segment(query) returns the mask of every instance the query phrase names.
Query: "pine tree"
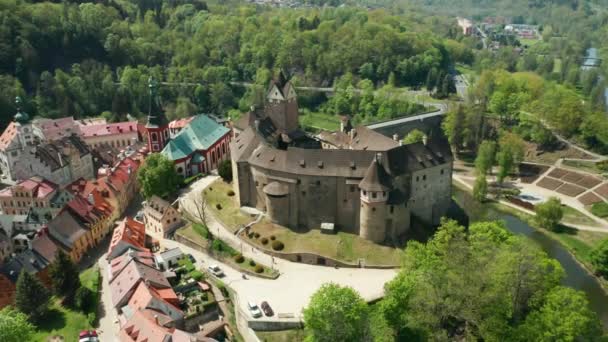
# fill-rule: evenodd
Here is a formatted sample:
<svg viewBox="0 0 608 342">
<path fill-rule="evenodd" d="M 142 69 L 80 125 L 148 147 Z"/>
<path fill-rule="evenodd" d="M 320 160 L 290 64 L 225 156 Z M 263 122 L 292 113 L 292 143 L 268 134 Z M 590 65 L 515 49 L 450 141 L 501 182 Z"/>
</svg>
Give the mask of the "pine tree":
<svg viewBox="0 0 608 342">
<path fill-rule="evenodd" d="M 55 294 L 60 297 L 64 297 L 64 302 L 69 304 L 73 303 L 75 294 L 78 289 L 81 286 L 78 271 L 75 264 L 72 261 L 67 254 L 60 250 L 58 251 L 55 259 L 49 267 L 49 276 L 50 276 Z"/>
<path fill-rule="evenodd" d="M 15 302 L 16 308 L 28 316 L 34 322 L 38 322 L 48 311 L 50 296 L 49 292 L 36 277 L 23 270 L 19 276 L 16 285 L 16 293 Z"/>
</svg>

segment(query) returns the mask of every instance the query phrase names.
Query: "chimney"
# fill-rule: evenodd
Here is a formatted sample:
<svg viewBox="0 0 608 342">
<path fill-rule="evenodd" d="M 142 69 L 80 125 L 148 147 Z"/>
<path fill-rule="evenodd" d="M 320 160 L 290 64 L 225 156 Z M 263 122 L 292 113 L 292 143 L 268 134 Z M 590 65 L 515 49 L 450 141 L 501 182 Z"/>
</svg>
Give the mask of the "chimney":
<svg viewBox="0 0 608 342">
<path fill-rule="evenodd" d="M 156 325 L 160 325 L 159 322 L 158 315 L 156 314 L 155 313 L 154 318 Z"/>
<path fill-rule="evenodd" d="M 382 154 L 378 152 L 377 154 L 376 152 L 376 158 L 375 158 L 377 163 L 380 164 L 381 164 L 382 160 Z"/>
<path fill-rule="evenodd" d="M 253 112 L 255 111 L 255 105 L 251 105 L 250 107 L 250 111 Z"/>
<path fill-rule="evenodd" d="M 428 137 L 425 133 L 425 135 L 423 135 L 422 141 L 425 146 L 427 145 L 428 141 Z"/>
<path fill-rule="evenodd" d="M 259 128 L 260 120 L 256 119 L 254 122 L 255 131 L 258 132 L 259 130 Z"/>
<path fill-rule="evenodd" d="M 92 193 L 91 192 L 88 196 L 88 202 L 93 205 L 94 205 L 94 197 Z"/>
<path fill-rule="evenodd" d="M 403 141 L 401 139 L 399 142 L 399 146 L 402 146 L 403 145 Z"/>
<path fill-rule="evenodd" d="M 356 131 L 353 127 L 353 129 L 351 129 L 349 133 L 351 141 L 355 139 L 354 138 L 356 135 Z"/>
<path fill-rule="evenodd" d="M 393 134 L 392 138 L 394 141 L 398 141 L 399 139 L 399 135 L 395 133 L 396 134 Z"/>
</svg>

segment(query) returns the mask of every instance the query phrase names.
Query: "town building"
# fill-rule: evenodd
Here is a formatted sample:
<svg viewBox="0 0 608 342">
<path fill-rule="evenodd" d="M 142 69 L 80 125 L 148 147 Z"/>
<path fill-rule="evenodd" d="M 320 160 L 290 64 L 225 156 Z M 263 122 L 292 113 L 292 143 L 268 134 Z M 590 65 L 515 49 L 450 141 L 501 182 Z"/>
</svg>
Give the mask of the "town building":
<svg viewBox="0 0 608 342">
<path fill-rule="evenodd" d="M 211 170 L 217 168 L 220 162 L 229 158 L 229 143 L 232 137 L 231 131 L 227 128 L 206 115 L 198 115 L 183 129 L 177 135 L 174 139 L 170 140 L 164 148 L 161 153 L 174 162 L 178 174 L 185 177 L 209 172 Z"/>
<path fill-rule="evenodd" d="M 139 140 L 138 125 L 137 121 L 126 121 L 128 122 L 110 123 L 105 123 L 81 126 L 80 129 L 82 138 L 91 149 L 107 145 L 117 148 L 124 148 L 136 144 Z"/>
<path fill-rule="evenodd" d="M 48 226 L 49 235 L 52 241 L 76 263 L 80 261 L 82 257 L 89 249 L 95 245 L 91 233 L 88 229 L 73 213 L 68 210 L 64 210 L 49 223 Z"/>
<path fill-rule="evenodd" d="M 114 229 L 107 255 L 107 259 L 111 260 L 126 253 L 128 250 L 143 251 L 149 251 L 146 247 L 146 237 L 144 224 L 127 217 Z"/>
<path fill-rule="evenodd" d="M 467 36 L 472 35 L 474 32 L 474 26 L 472 21 L 468 19 L 459 17 L 457 20 L 458 26 L 462 29 L 462 33 Z"/>
<path fill-rule="evenodd" d="M 185 257 L 184 253 L 183 253 L 179 247 L 175 247 L 156 254 L 155 259 L 155 263 L 157 267 L 161 270 L 166 270 L 173 267 L 177 266 L 179 260 Z"/>
<path fill-rule="evenodd" d="M 41 141 L 50 142 L 74 135 L 80 136 L 81 134 L 80 127 L 82 126 L 72 117 L 66 117 L 55 119 L 43 118 L 38 118 L 33 120 L 33 132 Z"/>
<path fill-rule="evenodd" d="M 13 181 L 18 178 L 15 173 L 14 165 L 23 155 L 28 147 L 34 146 L 38 141 L 36 136 L 34 135 L 33 128 L 29 120 L 28 114 L 21 111 L 21 99 L 17 96 L 16 101 L 17 112 L 14 117 L 14 121 L 11 122 L 0 136 L 0 168 L 2 172 L 2 179 L 9 181 Z"/>
<path fill-rule="evenodd" d="M 412 215 L 428 224 L 437 224 L 446 213 L 451 201 L 452 157 L 448 142 L 436 133 L 431 133 L 423 142 L 406 145 L 364 127 L 347 128 L 351 125 L 343 125 L 345 131 L 335 135 L 338 139 L 330 140 L 331 134 L 324 134 L 325 140 L 305 134 L 297 126 L 297 102 L 294 89 L 283 76 L 271 83 L 264 108 L 247 113 L 243 121 L 235 123 L 244 131 L 230 143 L 235 193 L 240 206 L 251 206 L 265 211 L 272 222 L 292 228 L 318 228 L 324 223 L 333 224 L 336 228 L 378 243 L 406 238 Z"/>
<path fill-rule="evenodd" d="M 196 117 L 192 116 L 187 118 L 177 119 L 170 122 L 169 125 L 170 138 L 172 139 L 176 137 L 179 132 L 184 128 L 189 125 L 191 121 Z"/>
<path fill-rule="evenodd" d="M 37 175 L 6 188 L 0 191 L 0 208 L 3 214 L 10 215 L 27 215 L 31 207 L 40 208 L 50 208 L 52 200 L 58 191 L 58 185 L 43 178 L 38 176 Z"/>
<path fill-rule="evenodd" d="M 168 202 L 155 195 L 145 202 L 143 210 L 143 220 L 145 225 L 146 233 L 161 242 L 166 237 L 173 233 L 182 223 L 181 216 L 177 210 Z"/>
</svg>

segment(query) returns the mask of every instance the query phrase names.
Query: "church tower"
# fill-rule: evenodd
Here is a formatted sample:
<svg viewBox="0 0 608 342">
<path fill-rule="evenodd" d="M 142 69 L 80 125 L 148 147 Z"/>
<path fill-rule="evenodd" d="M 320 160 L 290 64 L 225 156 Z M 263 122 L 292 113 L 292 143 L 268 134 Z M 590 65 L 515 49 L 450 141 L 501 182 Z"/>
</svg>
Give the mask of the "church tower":
<svg viewBox="0 0 608 342">
<path fill-rule="evenodd" d="M 145 126 L 147 134 L 148 148 L 150 152 L 160 152 L 165 146 L 170 138 L 169 133 L 168 121 L 167 120 L 157 95 L 158 89 L 158 83 L 154 78 L 150 77 L 148 86 L 150 95 L 149 102 L 149 109 L 146 126 Z"/>
</svg>

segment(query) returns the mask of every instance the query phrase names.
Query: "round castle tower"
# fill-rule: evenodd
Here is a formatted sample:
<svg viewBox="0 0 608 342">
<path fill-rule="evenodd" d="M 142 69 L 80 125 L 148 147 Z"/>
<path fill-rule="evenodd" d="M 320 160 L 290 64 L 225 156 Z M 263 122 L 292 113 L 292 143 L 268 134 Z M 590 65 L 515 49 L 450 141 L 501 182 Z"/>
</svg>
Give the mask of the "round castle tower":
<svg viewBox="0 0 608 342">
<path fill-rule="evenodd" d="M 360 231 L 359 235 L 363 238 L 379 243 L 383 242 L 386 238 L 386 227 L 387 205 L 388 196 L 392 188 L 390 177 L 382 165 L 381 160 L 381 154 L 377 154 L 375 158 L 368 169 L 364 178 L 359 184 L 361 205 L 360 212 Z"/>
</svg>

